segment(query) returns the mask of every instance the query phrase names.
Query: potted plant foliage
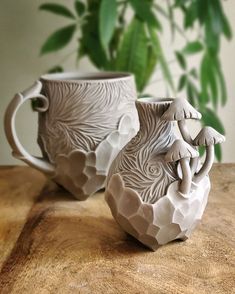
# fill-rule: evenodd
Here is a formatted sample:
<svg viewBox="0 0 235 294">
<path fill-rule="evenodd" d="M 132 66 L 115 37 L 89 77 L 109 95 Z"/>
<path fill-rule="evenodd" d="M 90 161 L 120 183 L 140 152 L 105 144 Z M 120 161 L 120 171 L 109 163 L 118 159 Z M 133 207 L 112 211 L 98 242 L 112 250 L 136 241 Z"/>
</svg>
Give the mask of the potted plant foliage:
<svg viewBox="0 0 235 294">
<path fill-rule="evenodd" d="M 223 9 L 221 0 L 168 0 L 164 1 L 144 0 L 74 0 L 74 10 L 69 7 L 55 3 L 45 3 L 40 6 L 40 10 L 46 11 L 68 18 L 68 25 L 51 34 L 41 48 L 41 55 L 51 53 L 64 48 L 73 38 L 77 38 L 77 46 L 74 57 L 75 63 L 86 55 L 96 68 L 101 70 L 124 71 L 132 72 L 135 76 L 137 88 L 139 95 L 143 95 L 146 88 L 157 66 L 158 66 L 167 85 L 169 92 L 175 95 L 182 91 L 186 92 L 190 103 L 202 113 L 202 124 L 211 126 L 221 133 L 225 132 L 223 125 L 216 112 L 219 105 L 225 106 L 227 99 L 226 86 L 219 56 L 221 40 L 223 36 L 229 40 L 233 37 L 230 26 Z M 171 65 L 167 60 L 161 41 L 161 36 L 167 28 L 162 24 L 165 17 L 172 34 L 172 50 L 181 71 L 180 76 L 173 79 Z M 185 39 L 181 50 L 174 51 L 174 37 L 178 33 Z M 190 66 L 190 58 L 196 54 L 200 55 L 200 63 L 195 67 Z M 53 72 L 63 71 L 63 64 L 58 63 L 48 71 Z M 221 161 L 221 145 L 215 145 L 215 152 L 217 159 Z M 182 25 L 176 20 L 175 14 L 182 13 Z M 191 38 L 192 30 L 197 32 L 196 37 Z"/>
</svg>

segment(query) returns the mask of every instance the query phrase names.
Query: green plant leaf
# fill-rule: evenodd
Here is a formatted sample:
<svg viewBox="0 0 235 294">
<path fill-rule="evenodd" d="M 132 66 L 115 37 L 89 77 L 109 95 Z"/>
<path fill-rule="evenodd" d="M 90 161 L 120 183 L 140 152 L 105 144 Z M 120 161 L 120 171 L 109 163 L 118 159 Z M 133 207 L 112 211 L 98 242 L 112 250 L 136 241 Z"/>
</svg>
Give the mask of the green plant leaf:
<svg viewBox="0 0 235 294">
<path fill-rule="evenodd" d="M 185 87 L 187 79 L 187 77 L 184 73 L 180 78 L 178 86 L 178 91 L 180 91 Z"/>
<path fill-rule="evenodd" d="M 211 16 L 212 26 L 214 30 L 215 33 L 219 33 L 219 34 L 223 32 L 224 35 L 230 40 L 232 37 L 232 33 L 230 25 L 227 18 L 224 13 L 223 7 L 220 0 L 215 0 L 211 2 L 211 11 L 212 9 Z"/>
<path fill-rule="evenodd" d="M 59 73 L 64 72 L 64 70 L 62 66 L 58 65 L 56 66 L 55 66 L 48 70 L 47 73 Z"/>
<path fill-rule="evenodd" d="M 188 55 L 197 53 L 201 51 L 202 51 L 203 47 L 204 46 L 200 43 L 202 42 L 196 41 L 192 42 L 191 42 L 186 45 L 183 50 L 184 55 L 185 54 L 189 54 Z"/>
<path fill-rule="evenodd" d="M 201 86 L 202 94 L 201 96 L 205 105 L 208 101 L 209 102 L 208 88 L 208 77 L 209 79 L 208 72 L 208 59 L 206 54 L 205 54 L 202 59 L 200 67 L 200 84 Z"/>
<path fill-rule="evenodd" d="M 184 24 L 184 26 L 186 29 L 192 27 L 194 23 L 197 18 L 197 5 L 196 1 L 193 1 L 189 6 L 187 9 L 187 13 L 185 13 Z"/>
<path fill-rule="evenodd" d="M 196 68 L 192 68 L 189 73 L 190 75 L 196 79 L 198 78 L 198 74 Z"/>
<path fill-rule="evenodd" d="M 76 27 L 77 26 L 73 24 L 60 29 L 55 32 L 50 36 L 49 37 L 44 44 L 41 49 L 41 53 L 42 55 L 47 53 L 59 50 L 66 46 L 71 40 L 75 31 Z"/>
<path fill-rule="evenodd" d="M 86 55 L 86 48 L 84 47 L 83 40 L 81 39 L 78 40 L 79 45 L 77 53 L 77 61 L 78 61 L 83 57 Z"/>
<path fill-rule="evenodd" d="M 52 3 L 46 3 L 41 5 L 40 4 L 39 9 L 42 10 L 47 11 L 55 14 L 70 18 L 75 19 L 75 16 L 73 14 L 66 6 L 58 4 Z"/>
<path fill-rule="evenodd" d="M 201 158 L 203 156 L 205 152 L 205 147 L 201 146 L 199 146 L 199 153 Z"/>
<path fill-rule="evenodd" d="M 185 70 L 187 66 L 186 63 L 186 61 L 183 55 L 183 54 L 178 51 L 175 51 L 176 58 L 178 62 L 181 67 L 181 68 Z"/>
<path fill-rule="evenodd" d="M 115 28 L 116 21 L 117 17 L 117 5 L 116 0 L 102 0 L 101 3 L 99 14 L 99 29 L 100 39 L 102 44 L 104 48 L 107 48 L 110 41 L 113 35 Z"/>
<path fill-rule="evenodd" d="M 222 149 L 220 144 L 216 144 L 215 147 L 215 154 L 216 158 L 220 163 L 222 160 Z"/>
<path fill-rule="evenodd" d="M 175 33 L 175 27 L 174 22 L 175 24 L 174 17 L 174 11 L 172 5 L 168 0 L 167 3 L 167 7 L 169 18 L 170 27 L 171 31 L 172 39 L 174 39 Z"/>
<path fill-rule="evenodd" d="M 232 30 L 227 18 L 224 14 L 223 17 L 223 32 L 227 39 L 230 40 L 231 40 L 232 36 Z"/>
<path fill-rule="evenodd" d="M 79 17 L 83 15 L 85 11 L 86 7 L 84 3 L 78 0 L 75 0 L 74 5 L 76 12 Z"/>
<path fill-rule="evenodd" d="M 223 125 L 220 119 L 215 112 L 211 109 L 207 107 L 201 110 L 200 110 L 202 114 L 202 121 L 205 126 L 210 126 L 217 130 L 220 133 L 224 135 L 225 134 L 225 130 Z"/>
<path fill-rule="evenodd" d="M 158 28 L 160 30 L 162 29 L 161 25 L 153 11 L 151 9 L 151 5 L 148 1 L 144 0 L 129 0 L 129 2 L 133 8 L 137 16 L 142 20 L 151 26 Z"/>
<path fill-rule="evenodd" d="M 223 22 L 221 16 L 220 5 L 219 1 L 215 0 L 213 0 L 209 6 L 208 9 L 208 13 L 210 17 L 211 27 L 211 28 L 214 33 L 214 34 L 218 34 L 218 35 L 222 33 L 223 29 Z"/>
<path fill-rule="evenodd" d="M 149 31 L 151 38 L 151 39 L 153 45 L 153 49 L 154 47 L 156 51 L 156 55 L 158 56 L 162 72 L 164 77 L 170 86 L 173 91 L 174 92 L 175 92 L 175 88 L 171 73 L 169 69 L 168 64 L 165 58 L 158 36 L 156 32 L 153 28 L 149 27 Z"/>
<path fill-rule="evenodd" d="M 146 69 L 145 69 L 141 86 L 141 89 L 144 89 L 146 85 L 151 77 L 155 69 L 157 63 L 158 57 L 155 50 L 151 44 L 149 45 L 148 46 L 147 63 Z"/>
<path fill-rule="evenodd" d="M 137 87 L 138 91 L 142 91 L 144 71 L 145 71 L 147 63 L 147 56 L 148 52 L 146 31 L 145 30 L 145 26 L 143 22 L 136 18 L 134 18 L 128 27 L 124 35 L 119 49 L 117 53 L 116 70 L 126 71 L 131 72 L 135 75 Z"/>
<path fill-rule="evenodd" d="M 208 54 L 205 54 L 202 61 L 201 68 L 201 81 L 203 92 L 203 93 L 207 93 L 208 97 L 212 101 L 214 109 L 216 109 L 218 105 L 218 89 L 216 77 L 217 73 L 216 74 L 215 63 L 214 58 Z"/>
<path fill-rule="evenodd" d="M 186 86 L 187 94 L 187 99 L 188 99 L 190 104 L 194 107 L 195 107 L 195 103 L 194 98 L 193 88 L 191 87 L 190 83 L 187 83 L 187 88 Z"/>
<path fill-rule="evenodd" d="M 231 39 L 232 37 L 232 33 L 230 25 L 224 13 L 222 5 L 220 0 L 213 0 L 215 1 L 211 1 L 210 9 L 211 21 L 211 25 L 214 32 L 214 34 L 219 34 L 223 33 L 227 38 L 227 39 Z"/>
<path fill-rule="evenodd" d="M 81 28 L 82 34 L 82 36 L 80 40 L 80 47 L 82 51 L 83 55 L 87 55 L 92 63 L 99 69 L 106 70 L 108 66 L 108 61 L 106 53 L 101 43 L 99 35 L 99 14 L 98 12 L 100 8 L 100 1 L 96 1 L 92 0 L 93 1 L 88 1 L 86 21 Z"/>
<path fill-rule="evenodd" d="M 203 125 L 208 126 L 210 126 L 217 130 L 220 133 L 224 135 L 225 134 L 225 130 L 223 125 L 221 121 L 217 115 L 214 111 L 208 108 L 202 108 L 204 109 L 200 110 L 202 114 L 202 119 Z M 218 143 L 216 146 L 215 144 L 215 154 L 218 161 L 221 161 L 222 157 L 222 154 L 221 147 Z"/>
<path fill-rule="evenodd" d="M 208 65 L 208 80 L 211 93 L 211 96 L 214 109 L 216 109 L 218 105 L 218 91 L 216 77 L 216 72 L 214 71 L 214 67 L 212 63 L 210 62 Z M 213 60 L 212 61 L 213 63 Z"/>
<path fill-rule="evenodd" d="M 182 7 L 180 8 L 184 7 L 184 6 L 187 1 L 188 0 L 175 0 L 174 2 L 174 6 L 177 7 Z"/>
<path fill-rule="evenodd" d="M 214 71 L 216 72 L 220 87 L 220 94 L 222 105 L 223 106 L 224 106 L 227 100 L 227 93 L 225 81 L 222 71 L 220 62 L 218 58 L 217 57 L 213 59 Z"/>
<path fill-rule="evenodd" d="M 210 100 L 210 98 L 208 93 L 207 91 L 205 92 L 200 92 L 198 97 L 199 99 L 199 101 L 198 101 L 201 107 L 205 107 L 206 103 L 207 105 Z"/>
<path fill-rule="evenodd" d="M 210 15 L 206 18 L 205 23 L 205 41 L 207 49 L 208 50 L 209 50 L 211 54 L 215 55 L 218 54 L 218 53 L 220 49 L 220 35 L 214 32 L 213 27 L 212 29 L 211 19 Z"/>
<path fill-rule="evenodd" d="M 208 8 L 208 7 L 210 4 L 208 0 L 198 0 L 196 1 L 195 1 L 197 5 L 197 13 L 200 23 L 203 24 L 207 16 Z"/>
<path fill-rule="evenodd" d="M 196 102 L 199 102 L 200 96 L 199 92 L 195 84 L 189 79 L 188 78 L 186 87 L 187 93 L 187 97 L 189 101 L 192 106 L 196 107 Z"/>
<path fill-rule="evenodd" d="M 113 36 L 109 45 L 109 50 L 111 58 L 110 63 L 111 63 L 109 68 L 113 70 L 115 67 L 115 62 L 111 62 L 114 61 L 115 61 L 115 57 L 117 52 L 118 46 L 119 48 L 120 41 L 123 35 L 124 29 L 121 25 L 121 27 L 117 26 L 113 34 Z"/>
</svg>

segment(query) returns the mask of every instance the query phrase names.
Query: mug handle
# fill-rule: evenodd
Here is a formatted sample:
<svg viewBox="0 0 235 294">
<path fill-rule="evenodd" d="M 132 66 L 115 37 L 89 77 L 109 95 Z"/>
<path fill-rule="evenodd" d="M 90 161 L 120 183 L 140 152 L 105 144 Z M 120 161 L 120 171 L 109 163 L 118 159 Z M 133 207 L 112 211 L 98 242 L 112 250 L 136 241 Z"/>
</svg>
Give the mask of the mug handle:
<svg viewBox="0 0 235 294">
<path fill-rule="evenodd" d="M 33 85 L 24 91 L 16 94 L 8 106 L 5 113 L 4 122 L 4 127 L 6 136 L 9 143 L 12 149 L 12 154 L 14 157 L 23 161 L 29 165 L 46 174 L 49 176 L 53 176 L 55 173 L 55 167 L 45 159 L 36 157 L 29 154 L 24 148 L 21 144 L 16 134 L 15 121 L 16 114 L 21 105 L 26 101 L 30 99 L 37 98 L 41 100 L 43 106 L 35 107 L 35 110 L 39 112 L 43 112 L 47 110 L 49 106 L 49 102 L 48 98 L 40 93 L 42 88 L 42 84 L 40 81 L 36 81 Z"/>
</svg>

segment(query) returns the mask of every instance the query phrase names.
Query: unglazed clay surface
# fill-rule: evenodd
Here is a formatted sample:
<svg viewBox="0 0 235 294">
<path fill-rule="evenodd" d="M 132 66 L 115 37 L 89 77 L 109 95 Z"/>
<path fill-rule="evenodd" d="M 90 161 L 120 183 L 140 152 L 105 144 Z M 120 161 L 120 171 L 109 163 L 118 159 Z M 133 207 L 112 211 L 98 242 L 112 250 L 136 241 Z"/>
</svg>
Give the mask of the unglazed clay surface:
<svg viewBox="0 0 235 294">
<path fill-rule="evenodd" d="M 45 173 L 56 182 L 68 190 L 79 200 L 84 200 L 92 194 L 104 186 L 106 178 L 111 162 L 123 147 L 137 132 L 139 128 L 138 114 L 135 106 L 136 94 L 134 79 L 132 75 L 120 73 L 111 73 L 99 73 L 85 77 L 69 73 L 44 76 L 31 87 L 23 92 L 16 95 L 8 106 L 5 117 L 5 132 L 13 151 L 13 155 Z M 14 126 L 16 113 L 19 107 L 26 101 L 34 98 L 40 99 L 41 105 L 34 110 L 39 111 L 38 143 L 42 151 L 43 158 L 38 158 L 30 155 L 23 147 L 18 140 Z"/>
<path fill-rule="evenodd" d="M 61 154 L 56 157 L 56 175 L 53 179 L 62 185 L 74 195 L 80 198 L 78 200 L 84 200 L 97 191 L 97 188 L 103 188 L 107 177 L 109 166 L 111 165 L 112 161 L 127 142 L 136 134 L 136 130 L 132 122 L 132 118 L 128 115 L 124 115 L 121 119 L 117 130 L 111 132 L 98 146 L 95 151 L 91 151 L 87 152 L 82 150 L 76 149 L 71 152 L 66 156 L 66 155 Z"/>
<path fill-rule="evenodd" d="M 77 149 L 82 150 L 87 152 L 96 150 L 97 146 L 113 131 L 117 129 L 121 118 L 125 114 L 133 118 L 133 125 L 137 131 L 137 114 L 134 105 L 136 98 L 135 86 L 131 78 L 123 81 L 122 80 L 110 82 L 106 82 L 102 80 L 95 83 L 87 81 L 52 81 L 42 80 L 42 93 L 48 98 L 50 106 L 46 112 L 39 114 L 39 118 L 38 141 L 40 146 L 48 156 L 50 162 L 55 162 L 58 155 L 64 154 L 68 155 L 72 150 Z"/>
<path fill-rule="evenodd" d="M 124 182 L 120 174 L 114 174 L 110 180 L 107 188 L 105 197 L 113 215 L 116 220 L 122 228 L 152 250 L 156 250 L 158 247 L 176 239 L 180 239 L 184 240 L 188 238 L 196 226 L 200 221 L 207 203 L 208 196 L 210 188 L 210 182 L 208 177 L 205 177 L 198 186 L 194 185 L 194 188 L 191 190 L 188 198 L 183 198 L 178 191 L 179 180 L 170 184 L 165 195 L 162 196 L 159 200 L 152 204 L 144 202 L 140 196 L 135 190 L 125 186 Z"/>
<path fill-rule="evenodd" d="M 164 159 L 164 155 L 175 139 L 175 136 L 173 130 L 173 123 L 171 122 L 162 121 L 161 118 L 162 114 L 166 111 L 169 106 L 169 103 L 145 103 L 137 102 L 136 104 L 140 121 L 140 129 L 138 133 L 124 148 L 119 154 L 111 166 L 109 175 L 119 173 L 123 179 L 126 187 L 134 187 L 135 191 L 139 194 L 143 201 L 149 203 L 153 203 L 161 197 L 166 192 L 168 185 L 177 179 L 176 167 L 175 163 L 167 163 Z"/>
<path fill-rule="evenodd" d="M 108 204 L 115 219 L 123 229 L 151 249 L 156 250 L 159 246 L 177 239 L 187 239 L 201 219 L 207 203 L 210 186 L 208 174 L 214 158 L 214 144 L 223 142 L 225 138 L 212 128 L 205 127 L 194 140 L 190 136 L 185 119 L 200 119 L 201 115 L 185 99 L 178 99 L 163 101 L 152 99 L 136 102 L 140 120 L 140 129 L 138 133 L 124 148 L 115 159 L 110 169 L 105 196 Z M 197 146 L 206 146 L 206 157 L 204 163 L 200 163 Z M 177 121 L 182 139 L 176 137 L 172 128 L 173 121 Z"/>
</svg>

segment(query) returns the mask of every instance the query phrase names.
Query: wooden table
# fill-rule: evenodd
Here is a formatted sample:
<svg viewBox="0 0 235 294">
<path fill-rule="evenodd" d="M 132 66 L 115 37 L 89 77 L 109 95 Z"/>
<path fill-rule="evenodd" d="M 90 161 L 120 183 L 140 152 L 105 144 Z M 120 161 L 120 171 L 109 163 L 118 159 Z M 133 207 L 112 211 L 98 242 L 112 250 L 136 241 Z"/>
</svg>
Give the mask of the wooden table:
<svg viewBox="0 0 235 294">
<path fill-rule="evenodd" d="M 193 293 L 201 294 L 235 293 L 235 165 L 229 164 L 216 164 L 213 169 L 211 176 L 213 186 L 206 211 L 202 223 L 196 230 L 190 239 L 185 242 L 175 242 L 162 247 L 153 253 L 125 234 L 115 222 L 105 202 L 103 193 L 98 193 L 85 202 L 79 202 L 73 199 L 67 192 L 60 190 L 53 183 L 49 183 L 42 174 L 28 167 L 0 167 L 0 263 L 1 267 L 0 280 L 0 293 L 100 293 L 104 294 L 115 293 Z"/>
</svg>

